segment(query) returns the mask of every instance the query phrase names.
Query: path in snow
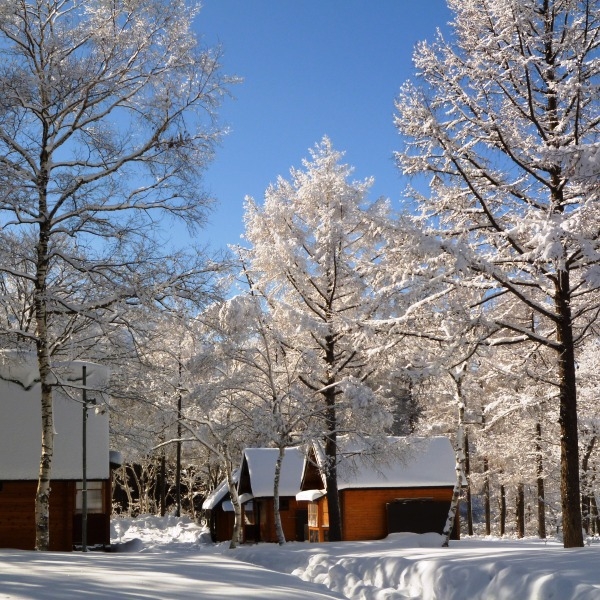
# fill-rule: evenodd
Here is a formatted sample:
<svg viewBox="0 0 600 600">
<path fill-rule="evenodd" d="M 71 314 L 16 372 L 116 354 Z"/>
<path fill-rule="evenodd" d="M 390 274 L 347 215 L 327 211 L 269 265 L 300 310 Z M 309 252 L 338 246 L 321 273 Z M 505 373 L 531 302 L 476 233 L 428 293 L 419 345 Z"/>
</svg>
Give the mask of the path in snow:
<svg viewBox="0 0 600 600">
<path fill-rule="evenodd" d="M 89 600 L 137 600 L 141 598 L 149 600 L 221 600 L 229 598 L 248 600 L 316 600 L 339 599 L 344 597 L 315 584 L 304 582 L 293 576 L 271 571 L 259 566 L 242 562 L 217 554 L 146 552 L 133 554 L 89 553 L 40 553 L 0 549 L 0 599 L 29 600 L 62 600 L 74 598 L 85 598 Z"/>
</svg>

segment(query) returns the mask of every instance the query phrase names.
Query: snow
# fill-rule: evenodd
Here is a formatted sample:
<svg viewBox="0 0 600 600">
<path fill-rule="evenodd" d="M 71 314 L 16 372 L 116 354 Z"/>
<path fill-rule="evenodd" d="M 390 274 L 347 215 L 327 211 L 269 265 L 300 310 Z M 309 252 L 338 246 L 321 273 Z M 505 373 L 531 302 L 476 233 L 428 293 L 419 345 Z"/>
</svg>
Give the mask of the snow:
<svg viewBox="0 0 600 600">
<path fill-rule="evenodd" d="M 293 542 L 281 547 L 275 544 L 251 545 L 229 550 L 227 543 L 210 544 L 208 531 L 185 518 L 144 516 L 136 519 L 114 519 L 113 524 L 113 542 L 130 551 L 121 553 L 41 553 L 0 549 L 0 598 L 45 600 L 81 596 L 121 599 L 135 598 L 277 599 L 346 598 L 353 600 L 594 600 L 600 597 L 600 540 L 594 538 L 586 548 L 565 550 L 559 540 L 475 538 L 452 542 L 450 548 L 440 548 L 441 536 L 434 534 L 394 534 L 381 541 L 313 544 Z"/>
</svg>

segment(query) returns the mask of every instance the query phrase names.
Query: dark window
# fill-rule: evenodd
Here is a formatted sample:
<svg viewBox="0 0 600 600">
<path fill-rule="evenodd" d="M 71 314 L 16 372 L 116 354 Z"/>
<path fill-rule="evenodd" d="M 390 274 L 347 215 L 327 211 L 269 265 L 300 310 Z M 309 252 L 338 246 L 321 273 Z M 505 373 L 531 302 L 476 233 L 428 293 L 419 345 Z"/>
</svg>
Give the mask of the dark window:
<svg viewBox="0 0 600 600">
<path fill-rule="evenodd" d="M 279 501 L 279 510 L 282 511 L 288 511 L 289 509 L 289 498 L 280 498 Z"/>
</svg>

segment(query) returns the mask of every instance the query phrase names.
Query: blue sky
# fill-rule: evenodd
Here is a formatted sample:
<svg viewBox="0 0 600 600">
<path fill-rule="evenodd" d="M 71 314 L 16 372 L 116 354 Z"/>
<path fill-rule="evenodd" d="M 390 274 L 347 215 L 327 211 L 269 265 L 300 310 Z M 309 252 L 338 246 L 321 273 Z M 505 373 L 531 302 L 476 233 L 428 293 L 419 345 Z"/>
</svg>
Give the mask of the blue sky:
<svg viewBox="0 0 600 600">
<path fill-rule="evenodd" d="M 372 197 L 385 196 L 399 203 L 405 183 L 393 163 L 392 152 L 399 147 L 399 138 L 393 126 L 394 100 L 402 83 L 413 76 L 412 53 L 416 42 L 423 39 L 432 40 L 438 27 L 445 28 L 451 16 L 443 0 L 203 0 L 203 7 L 195 23 L 196 31 L 206 45 L 222 44 L 224 72 L 242 77 L 244 81 L 233 88 L 234 99 L 226 101 L 220 112 L 221 120 L 230 130 L 205 176 L 205 189 L 218 200 L 208 226 L 202 231 L 197 242 L 218 248 L 237 243 L 243 230 L 243 199 L 246 194 L 262 200 L 266 187 L 280 175 L 288 176 L 290 167 L 300 167 L 310 148 L 328 134 L 337 150 L 346 151 L 345 162 L 354 166 L 356 179 L 375 176 Z"/>
</svg>

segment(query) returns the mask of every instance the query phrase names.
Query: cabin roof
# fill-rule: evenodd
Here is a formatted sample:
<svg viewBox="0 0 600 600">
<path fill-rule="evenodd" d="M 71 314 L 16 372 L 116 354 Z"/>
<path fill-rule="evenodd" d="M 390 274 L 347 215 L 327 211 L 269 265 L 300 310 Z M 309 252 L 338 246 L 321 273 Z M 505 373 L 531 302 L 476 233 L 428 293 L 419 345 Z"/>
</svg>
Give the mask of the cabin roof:
<svg viewBox="0 0 600 600">
<path fill-rule="evenodd" d="M 456 480 L 455 455 L 450 441 L 447 437 L 437 436 L 432 438 L 410 437 L 387 437 L 388 448 L 377 455 L 368 453 L 360 442 L 339 439 L 338 464 L 338 489 L 429 487 L 453 486 Z M 317 467 L 309 462 L 303 478 L 303 491 L 314 487 L 314 472 Z M 321 467 L 324 463 L 325 456 L 321 445 L 314 445 L 311 455 Z M 321 475 L 324 489 L 326 483 Z M 312 468 L 313 476 L 308 473 Z"/>
<path fill-rule="evenodd" d="M 218 486 L 214 488 L 210 494 L 205 499 L 202 505 L 202 509 L 207 510 L 212 510 L 223 500 L 229 495 L 229 489 L 227 479 L 224 479 Z M 235 469 L 232 475 L 234 482 L 238 483 L 239 474 L 239 470 Z"/>
<path fill-rule="evenodd" d="M 109 373 L 107 368 L 93 363 L 74 361 L 52 365 L 55 379 L 64 383 L 65 388 L 55 387 L 53 393 L 54 439 L 54 453 L 52 461 L 52 479 L 73 480 L 82 478 L 82 431 L 83 427 L 82 382 L 82 366 L 86 366 L 86 389 L 89 401 L 95 398 L 99 406 L 88 409 L 87 430 L 87 479 L 106 479 L 110 476 L 109 463 L 109 424 L 104 395 L 101 391 L 108 383 Z M 34 480 L 38 479 L 41 448 L 41 393 L 35 355 L 3 350 L 0 354 L 0 455 L 0 480 Z"/>
<path fill-rule="evenodd" d="M 280 450 L 273 448 L 249 448 L 244 451 L 244 457 L 242 463 L 242 472 L 239 489 L 240 492 L 250 491 L 254 497 L 273 497 L 274 477 L 277 458 Z M 287 448 L 282 463 L 279 486 L 279 496 L 295 496 L 300 490 L 301 483 L 305 460 L 304 454 L 300 448 Z M 250 490 L 246 490 L 242 483 L 246 469 L 249 476 L 249 482 Z"/>
</svg>

